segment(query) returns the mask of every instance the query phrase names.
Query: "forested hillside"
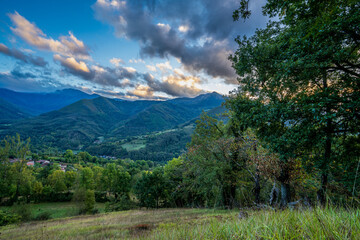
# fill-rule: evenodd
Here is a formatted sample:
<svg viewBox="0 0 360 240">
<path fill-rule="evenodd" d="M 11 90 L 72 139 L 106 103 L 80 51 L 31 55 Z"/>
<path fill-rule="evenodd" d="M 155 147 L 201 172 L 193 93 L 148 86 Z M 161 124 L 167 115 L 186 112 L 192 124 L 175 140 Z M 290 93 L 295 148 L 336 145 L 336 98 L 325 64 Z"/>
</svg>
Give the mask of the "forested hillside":
<svg viewBox="0 0 360 240">
<path fill-rule="evenodd" d="M 134 159 L 142 159 L 155 160 L 157 154 L 150 151 L 156 147 L 147 146 L 154 139 L 159 138 L 158 134 L 165 138 L 173 140 L 165 140 L 166 144 L 160 147 L 167 149 L 158 155 L 161 161 L 168 160 L 185 150 L 186 143 L 190 138 L 191 131 L 184 131 L 181 125 L 198 117 L 202 111 L 212 109 L 220 106 L 224 100 L 222 96 L 216 93 L 209 93 L 193 98 L 186 98 L 167 101 L 127 101 L 100 97 L 93 99 L 84 99 L 58 110 L 43 114 L 32 118 L 6 125 L 0 133 L 2 137 L 18 133 L 24 138 L 30 137 L 34 150 L 42 150 L 48 147 L 61 150 L 71 149 L 78 150 L 87 150 L 93 154 L 123 157 L 130 157 Z M 130 142 L 136 139 L 142 139 L 148 148 L 135 152 L 128 153 L 122 146 L 126 142 Z M 162 133 L 164 130 L 176 129 L 170 133 Z M 172 154 L 170 145 L 174 145 L 176 151 Z M 148 157 L 144 154 L 145 149 L 148 153 Z"/>
</svg>

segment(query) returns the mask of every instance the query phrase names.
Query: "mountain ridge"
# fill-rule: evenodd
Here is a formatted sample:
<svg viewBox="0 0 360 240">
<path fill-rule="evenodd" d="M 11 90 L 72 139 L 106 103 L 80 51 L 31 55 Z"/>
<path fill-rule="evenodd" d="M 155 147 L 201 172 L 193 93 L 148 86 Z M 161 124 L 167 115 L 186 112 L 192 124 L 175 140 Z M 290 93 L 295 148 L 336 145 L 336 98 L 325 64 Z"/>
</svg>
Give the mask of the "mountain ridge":
<svg viewBox="0 0 360 240">
<path fill-rule="evenodd" d="M 26 92 L 18 92 L 8 89 L 4 88 L 0 88 L 0 98 L 10 103 L 19 109 L 23 112 L 31 116 L 36 116 L 48 112 L 55 110 L 58 110 L 70 104 L 78 101 L 84 99 L 92 99 L 100 96 L 99 95 L 93 94 L 88 94 L 79 90 L 73 89 L 66 89 L 58 90 L 54 92 L 47 93 L 43 92 L 42 93 Z"/>
<path fill-rule="evenodd" d="M 214 93 L 209 93 L 192 98 L 173 99 L 165 101 L 153 101 L 149 100 L 129 101 L 124 100 L 120 101 L 99 96 L 92 99 L 83 99 L 73 103 L 60 109 L 49 112 L 24 120 L 18 121 L 7 127 L 0 132 L 0 137 L 17 133 L 26 138 L 31 137 L 33 144 L 40 146 L 44 144 L 61 149 L 82 149 L 87 146 L 90 146 L 100 138 L 116 140 L 123 139 L 128 137 L 147 134 L 152 132 L 168 130 L 184 123 L 199 116 L 203 110 L 207 110 L 220 106 L 224 100 L 220 94 Z"/>
</svg>

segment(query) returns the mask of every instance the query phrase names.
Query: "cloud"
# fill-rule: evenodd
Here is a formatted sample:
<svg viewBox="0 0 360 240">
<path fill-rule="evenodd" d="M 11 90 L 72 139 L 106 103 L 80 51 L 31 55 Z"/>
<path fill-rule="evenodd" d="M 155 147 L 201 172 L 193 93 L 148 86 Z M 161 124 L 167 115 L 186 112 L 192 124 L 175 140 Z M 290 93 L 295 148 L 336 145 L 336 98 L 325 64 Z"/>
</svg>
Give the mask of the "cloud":
<svg viewBox="0 0 360 240">
<path fill-rule="evenodd" d="M 85 62 L 81 61 L 77 62 L 75 58 L 71 57 L 65 58 L 67 57 L 63 57 L 57 54 L 55 55 L 54 56 L 54 60 L 60 62 L 62 66 L 70 70 L 70 72 L 82 72 L 85 74 L 89 74 L 90 72 L 90 71 Z"/>
<path fill-rule="evenodd" d="M 71 57 L 78 59 L 86 60 L 91 59 L 88 49 L 83 42 L 75 37 L 71 31 L 68 36 L 63 36 L 59 37 L 59 40 L 55 40 L 42 32 L 35 24 L 30 22 L 18 13 L 16 12 L 13 14 L 8 14 L 11 20 L 15 27 L 11 27 L 12 32 L 18 36 L 29 44 L 41 50 L 49 51 L 60 54 L 64 56 Z"/>
<path fill-rule="evenodd" d="M 13 48 L 11 49 L 10 49 L 5 45 L 0 43 L 0 53 L 2 53 L 6 55 L 22 61 L 26 63 L 31 64 L 35 66 L 44 67 L 48 64 L 47 63 L 42 57 L 33 57 L 32 55 L 23 53 L 23 52 Z"/>
<path fill-rule="evenodd" d="M 113 26 L 115 30 L 115 35 L 119 37 L 123 37 L 139 41 L 141 48 L 140 52 L 141 56 L 166 58 L 172 56 L 179 59 L 186 69 L 197 72 L 204 72 L 213 77 L 218 77 L 224 79 L 228 83 L 237 83 L 235 71 L 232 69 L 231 64 L 228 59 L 229 54 L 234 51 L 236 47 L 233 39 L 240 34 L 250 34 L 254 32 L 256 28 L 265 26 L 267 19 L 261 15 L 261 7 L 266 0 L 256 1 L 250 1 L 249 9 L 254 13 L 247 22 L 233 22 L 232 17 L 232 12 L 238 8 L 239 0 L 226 0 L 222 1 L 214 0 L 186 0 L 180 1 L 164 0 L 160 1 L 152 0 L 125 1 L 113 0 L 98 0 L 93 6 L 96 18 Z"/>
<path fill-rule="evenodd" d="M 119 58 L 113 58 L 109 60 L 110 63 L 117 67 L 121 65 L 119 64 L 124 64 L 124 60 L 123 60 Z"/>
<path fill-rule="evenodd" d="M 155 92 L 161 92 L 173 97 L 193 97 L 198 95 L 205 92 L 194 85 L 200 82 L 200 79 L 195 77 L 187 77 L 179 75 L 170 75 L 162 79 L 162 81 L 156 79 L 150 74 L 146 74 L 143 76 L 149 88 L 147 91 L 148 93 Z"/>
<path fill-rule="evenodd" d="M 155 66 L 150 65 L 146 65 L 146 67 L 149 71 L 156 72 L 157 70 Z"/>
<path fill-rule="evenodd" d="M 100 85 L 104 87 L 119 87 L 123 88 L 129 86 L 135 86 L 128 79 L 136 79 L 138 75 L 135 69 L 130 67 L 118 67 L 114 68 L 97 65 L 88 66 L 85 62 L 81 61 L 77 61 L 73 57 L 66 58 L 59 55 L 54 55 L 54 61 L 58 61 L 63 66 L 63 70 L 68 73 L 79 77 L 84 80 Z"/>
<path fill-rule="evenodd" d="M 148 98 L 153 98 L 154 94 L 154 92 L 149 86 L 141 85 L 137 85 L 135 89 L 128 92 L 128 95 L 133 96 L 135 96 L 141 98 L 150 99 Z"/>
<path fill-rule="evenodd" d="M 156 64 L 156 67 L 163 73 L 169 72 L 168 71 L 173 69 L 169 61 L 166 62 L 162 63 L 161 63 Z"/>
<path fill-rule="evenodd" d="M 145 63 L 145 61 L 141 59 L 131 59 L 130 58 L 129 63 Z"/>
<path fill-rule="evenodd" d="M 37 92 L 47 92 L 70 87 L 69 85 L 63 84 L 58 81 L 50 76 L 45 72 L 39 70 L 35 72 L 31 72 L 30 70 L 23 69 L 23 67 L 17 66 L 10 72 L 0 72 L 0 88 L 6 88 L 11 89 L 16 91 Z"/>
</svg>

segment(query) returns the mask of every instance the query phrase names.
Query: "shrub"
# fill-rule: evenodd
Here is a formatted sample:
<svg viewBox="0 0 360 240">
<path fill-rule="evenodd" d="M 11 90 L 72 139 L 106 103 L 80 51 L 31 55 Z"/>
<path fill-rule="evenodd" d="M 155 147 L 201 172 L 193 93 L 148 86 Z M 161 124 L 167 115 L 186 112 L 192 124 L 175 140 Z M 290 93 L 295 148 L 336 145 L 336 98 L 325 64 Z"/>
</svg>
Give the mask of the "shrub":
<svg viewBox="0 0 360 240">
<path fill-rule="evenodd" d="M 33 219 L 39 221 L 46 220 L 50 219 L 51 213 L 49 212 L 43 212 L 39 214 Z"/>
<path fill-rule="evenodd" d="M 102 192 L 96 191 L 95 194 L 95 198 L 96 202 L 103 203 L 104 203 L 108 201 L 106 194 L 106 192 Z"/>
<path fill-rule="evenodd" d="M 5 212 L 0 210 L 0 226 L 4 226 L 6 225 L 15 223 L 20 222 L 21 218 L 19 215 L 12 213 Z"/>
<path fill-rule="evenodd" d="M 18 204 L 14 205 L 13 210 L 16 215 L 20 216 L 22 222 L 23 221 L 28 221 L 32 219 L 32 213 L 29 205 L 28 204 L 20 203 L 16 203 Z"/>
<path fill-rule="evenodd" d="M 118 198 L 114 198 L 110 200 L 112 201 L 106 203 L 105 207 L 105 211 L 107 212 L 118 211 L 123 211 L 132 209 L 136 207 L 135 203 L 131 201 L 129 197 L 125 195 L 123 195 Z"/>
<path fill-rule="evenodd" d="M 91 213 L 94 209 L 95 205 L 95 195 L 94 190 L 86 190 L 85 195 L 85 209 L 87 213 Z"/>
</svg>

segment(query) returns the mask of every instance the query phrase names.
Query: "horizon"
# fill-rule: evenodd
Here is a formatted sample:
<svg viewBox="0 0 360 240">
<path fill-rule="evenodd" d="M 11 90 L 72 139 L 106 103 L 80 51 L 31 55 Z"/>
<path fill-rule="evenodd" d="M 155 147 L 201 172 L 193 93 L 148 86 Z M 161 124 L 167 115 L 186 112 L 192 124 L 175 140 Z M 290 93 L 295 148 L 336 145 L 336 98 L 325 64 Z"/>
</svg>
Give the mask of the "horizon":
<svg viewBox="0 0 360 240">
<path fill-rule="evenodd" d="M 216 91 L 220 94 L 227 94 L 237 86 L 236 75 L 227 57 L 236 50 L 235 36 L 251 36 L 257 29 L 265 26 L 268 18 L 262 15 L 261 9 L 265 1 L 251 1 L 249 8 L 253 14 L 247 21 L 233 22 L 232 13 L 239 5 L 238 0 L 212 1 L 201 0 L 180 2 L 148 0 L 135 1 L 105 0 L 72 2 L 68 0 L 56 4 L 41 0 L 31 2 L 22 0 L 2 3 L 0 14 L 1 27 L 0 42 L 0 87 L 19 92 L 49 92 L 69 88 L 80 90 L 86 93 L 94 93 L 105 97 L 125 99 L 168 99 L 182 97 L 194 97 L 204 93 Z"/>
<path fill-rule="evenodd" d="M 12 89 L 0 87 L 0 90 L 4 90 L 11 91 L 16 93 L 29 94 L 50 94 L 54 93 L 68 90 L 79 91 L 85 94 L 87 94 L 91 96 L 96 95 L 100 97 L 111 99 L 115 99 L 127 101 L 142 101 L 146 100 L 151 101 L 166 101 L 175 99 L 186 98 L 192 99 L 204 95 L 214 94 L 214 93 L 219 95 L 223 97 L 228 95 L 226 94 L 222 94 L 216 91 L 211 91 L 203 93 L 199 93 L 198 95 L 192 96 L 186 97 L 188 96 L 181 96 L 170 98 L 164 98 L 144 99 L 133 99 L 117 97 L 108 96 L 104 96 L 95 92 L 86 92 L 81 89 L 71 88 L 56 89 L 56 90 L 45 92 L 39 92 L 33 91 L 35 92 L 23 91 L 17 91 Z"/>
</svg>

